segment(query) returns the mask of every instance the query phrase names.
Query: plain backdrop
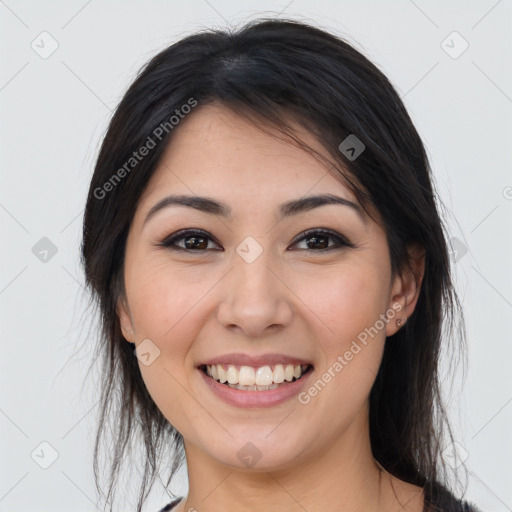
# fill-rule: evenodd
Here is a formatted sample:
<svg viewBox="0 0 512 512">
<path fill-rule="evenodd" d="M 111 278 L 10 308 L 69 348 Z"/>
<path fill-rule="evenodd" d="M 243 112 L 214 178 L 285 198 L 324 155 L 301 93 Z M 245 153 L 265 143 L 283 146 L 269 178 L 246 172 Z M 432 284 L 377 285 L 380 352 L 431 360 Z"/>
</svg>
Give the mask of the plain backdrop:
<svg viewBox="0 0 512 512">
<path fill-rule="evenodd" d="M 97 511 L 92 469 L 92 445 L 99 393 L 90 380 L 82 387 L 95 340 L 84 315 L 83 277 L 78 254 L 85 198 L 99 144 L 111 115 L 139 68 L 154 54 L 180 38 L 202 28 L 236 26 L 261 15 L 303 19 L 344 37 L 378 65 L 398 90 L 427 147 L 440 196 L 447 208 L 457 285 L 466 315 L 469 351 L 467 377 L 457 373 L 450 406 L 459 452 L 469 472 L 467 496 L 487 512 L 512 511 L 511 461 L 512 451 L 512 332 L 511 231 L 512 191 L 512 75 L 511 70 L 512 4 L 510 0 L 455 1 L 395 0 L 391 1 L 265 0 L 238 2 L 233 0 L 143 1 L 60 0 L 51 2 L 0 0 L 1 67 L 0 72 L 1 165 L 0 222 L 2 232 L 0 288 L 1 341 L 0 376 L 0 511 Z M 158 483 L 145 509 L 153 512 L 170 500 Z M 171 490 L 180 495 L 186 492 L 184 472 Z M 134 502 L 127 501 L 125 510 L 134 510 Z"/>
</svg>

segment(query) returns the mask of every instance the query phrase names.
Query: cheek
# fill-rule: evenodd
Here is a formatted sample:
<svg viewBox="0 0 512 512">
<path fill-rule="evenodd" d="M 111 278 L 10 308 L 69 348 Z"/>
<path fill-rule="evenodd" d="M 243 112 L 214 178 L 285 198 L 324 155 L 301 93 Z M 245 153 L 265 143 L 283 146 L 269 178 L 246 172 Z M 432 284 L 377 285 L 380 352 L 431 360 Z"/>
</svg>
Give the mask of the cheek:
<svg viewBox="0 0 512 512">
<path fill-rule="evenodd" d="M 386 311 L 386 296 L 387 290 L 385 269 L 381 269 L 373 263 L 365 265 L 359 262 L 351 267 L 347 266 L 332 273 L 320 280 L 316 277 L 316 287 L 308 280 L 303 282 L 302 294 L 311 289 L 307 296 L 312 302 L 307 304 L 315 314 L 315 323 L 326 336 L 318 334 L 317 339 L 322 348 L 324 355 L 317 373 L 317 389 L 329 388 L 326 393 L 312 390 L 313 394 L 318 393 L 318 406 L 323 408 L 328 416 L 332 416 L 333 421 L 339 421 L 340 416 L 351 417 L 362 407 L 370 391 L 379 369 L 385 342 L 385 324 L 379 316 Z M 334 403 L 339 403 L 342 409 L 329 407 Z"/>
<path fill-rule="evenodd" d="M 317 319 L 315 323 L 323 327 L 328 336 L 322 338 L 328 345 L 345 345 L 358 336 L 364 329 L 374 325 L 380 314 L 385 312 L 386 304 L 386 296 L 387 288 L 383 276 L 372 266 L 358 265 L 339 269 L 335 272 L 330 272 L 322 276 L 316 275 L 301 279 L 301 285 L 298 292 L 299 297 L 305 297 L 304 303 L 314 314 Z"/>
<path fill-rule="evenodd" d="M 130 276 L 127 290 L 134 322 L 140 334 L 163 344 L 168 344 L 171 339 L 185 339 L 183 331 L 195 326 L 190 321 L 190 315 L 200 302 L 211 286 L 210 282 L 203 274 L 200 280 L 194 278 L 193 273 L 170 268 L 168 263 L 157 262 L 159 263 L 142 265 Z"/>
<path fill-rule="evenodd" d="M 193 340 L 197 338 L 201 325 L 196 315 L 201 299 L 211 287 L 211 283 L 194 281 L 189 274 L 175 270 L 171 271 L 168 264 L 161 262 L 149 265 L 146 261 L 145 266 L 133 265 L 131 274 L 127 283 L 127 293 L 130 300 L 130 307 L 138 335 L 137 345 L 146 339 L 152 340 L 160 352 L 151 364 L 146 365 L 139 361 L 139 366 L 144 383 L 153 400 L 172 425 L 180 431 L 188 431 L 195 417 L 202 418 L 203 411 L 191 402 L 187 381 L 189 377 L 187 371 Z"/>
</svg>

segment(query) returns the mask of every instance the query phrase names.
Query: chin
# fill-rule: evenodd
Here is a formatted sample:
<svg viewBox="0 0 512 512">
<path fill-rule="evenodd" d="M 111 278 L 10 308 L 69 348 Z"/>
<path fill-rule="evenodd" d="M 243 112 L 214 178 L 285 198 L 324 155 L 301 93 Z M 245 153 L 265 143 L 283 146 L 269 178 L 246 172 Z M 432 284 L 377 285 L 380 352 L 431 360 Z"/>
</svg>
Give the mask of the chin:
<svg viewBox="0 0 512 512">
<path fill-rule="evenodd" d="M 210 446 L 205 447 L 212 457 L 224 464 L 240 470 L 261 471 L 274 471 L 284 469 L 288 466 L 296 465 L 296 459 L 307 447 L 305 436 L 291 435 L 289 431 L 283 430 L 282 432 L 272 431 L 276 426 L 276 422 L 273 425 L 257 431 L 245 428 L 243 434 L 235 435 L 232 430 L 233 438 L 226 435 L 226 443 L 219 443 L 213 453 Z"/>
</svg>

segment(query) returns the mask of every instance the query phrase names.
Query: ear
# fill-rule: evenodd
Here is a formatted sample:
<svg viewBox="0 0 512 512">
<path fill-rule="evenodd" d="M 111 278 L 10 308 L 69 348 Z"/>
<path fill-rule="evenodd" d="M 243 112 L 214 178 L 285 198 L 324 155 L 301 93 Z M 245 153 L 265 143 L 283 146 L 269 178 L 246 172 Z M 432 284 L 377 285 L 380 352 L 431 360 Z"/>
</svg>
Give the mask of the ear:
<svg viewBox="0 0 512 512">
<path fill-rule="evenodd" d="M 388 306 L 389 310 L 395 313 L 393 317 L 389 315 L 390 319 L 386 327 L 386 335 L 390 336 L 394 334 L 404 325 L 406 321 L 413 313 L 418 300 L 425 269 L 425 252 L 424 248 L 418 245 L 408 246 L 409 264 L 398 274 L 394 278 Z"/>
<path fill-rule="evenodd" d="M 128 307 L 125 303 L 123 298 L 119 298 L 117 302 L 116 310 L 119 320 L 122 333 L 124 337 L 128 342 L 135 343 L 135 335 L 131 318 Z"/>
</svg>

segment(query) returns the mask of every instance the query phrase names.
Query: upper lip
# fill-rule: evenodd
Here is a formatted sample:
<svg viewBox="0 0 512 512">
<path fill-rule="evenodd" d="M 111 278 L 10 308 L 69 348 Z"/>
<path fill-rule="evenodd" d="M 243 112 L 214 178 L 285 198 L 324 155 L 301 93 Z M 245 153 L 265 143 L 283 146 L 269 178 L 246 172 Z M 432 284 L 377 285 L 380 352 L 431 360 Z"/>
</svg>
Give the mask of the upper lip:
<svg viewBox="0 0 512 512">
<path fill-rule="evenodd" d="M 273 353 L 260 355 L 261 356 L 252 356 L 240 353 L 230 353 L 215 357 L 201 363 L 197 366 L 222 364 L 226 365 L 230 364 L 256 367 L 269 366 L 277 364 L 310 365 L 311 365 L 311 362 L 301 358 L 280 354 Z"/>
</svg>

